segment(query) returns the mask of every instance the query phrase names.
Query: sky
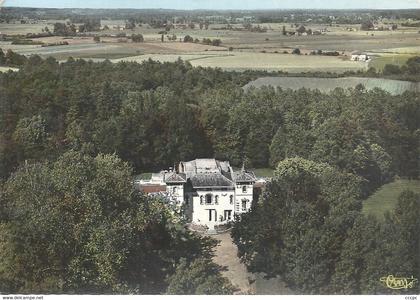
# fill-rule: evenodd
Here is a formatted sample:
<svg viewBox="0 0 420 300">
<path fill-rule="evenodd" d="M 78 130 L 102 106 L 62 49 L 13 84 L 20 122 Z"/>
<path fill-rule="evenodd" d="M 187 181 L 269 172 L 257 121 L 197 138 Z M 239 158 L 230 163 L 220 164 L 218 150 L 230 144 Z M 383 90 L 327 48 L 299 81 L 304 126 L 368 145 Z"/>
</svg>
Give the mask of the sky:
<svg viewBox="0 0 420 300">
<path fill-rule="evenodd" d="M 178 9 L 309 9 L 386 9 L 393 9 L 416 8 L 420 9 L 420 0 L 0 0 L 0 6 L 2 1 L 4 6 L 33 7 L 64 8 L 155 8 Z"/>
</svg>

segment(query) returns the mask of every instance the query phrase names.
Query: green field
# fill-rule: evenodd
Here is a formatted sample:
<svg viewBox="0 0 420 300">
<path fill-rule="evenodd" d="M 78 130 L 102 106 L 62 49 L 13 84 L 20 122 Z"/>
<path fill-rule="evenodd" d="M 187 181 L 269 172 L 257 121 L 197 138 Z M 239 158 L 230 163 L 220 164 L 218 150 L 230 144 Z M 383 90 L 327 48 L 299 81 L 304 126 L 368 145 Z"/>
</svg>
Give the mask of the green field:
<svg viewBox="0 0 420 300">
<path fill-rule="evenodd" d="M 328 78 L 302 77 L 262 77 L 249 83 L 244 88 L 245 90 L 251 87 L 258 88 L 264 86 L 270 86 L 296 90 L 303 88 L 316 90 L 317 89 L 322 92 L 329 92 L 337 88 L 347 89 L 356 87 L 358 84 L 362 84 L 368 90 L 379 88 L 384 90 L 394 95 L 401 94 L 406 91 L 420 91 L 420 83 L 396 80 L 384 79 L 376 78 L 356 77 Z"/>
<path fill-rule="evenodd" d="M 384 68 L 386 64 L 390 64 L 397 65 L 400 67 L 406 64 L 407 60 L 411 57 L 413 57 L 413 55 L 399 54 L 395 55 L 387 55 L 375 58 L 369 63 L 369 67 L 373 67 L 377 70 L 382 71 Z"/>
<path fill-rule="evenodd" d="M 118 59 L 111 60 L 112 62 L 129 61 L 142 62 L 150 59 L 162 62 L 171 62 L 175 61 L 179 58 L 190 62 L 193 66 L 210 67 L 218 67 L 227 70 L 233 70 L 240 71 L 248 69 L 256 70 L 277 71 L 297 72 L 316 71 L 320 69 L 327 71 L 340 73 L 346 71 L 353 71 L 362 70 L 367 68 L 367 64 L 362 62 L 355 62 L 336 57 L 304 55 L 298 55 L 273 53 L 237 52 L 219 51 L 210 51 L 206 52 L 197 52 L 174 54 L 148 54 Z"/>
<path fill-rule="evenodd" d="M 373 215 L 381 219 L 386 211 L 391 211 L 395 206 L 397 202 L 399 196 L 401 192 L 408 189 L 418 193 L 420 193 L 420 180 L 405 180 L 401 179 L 385 185 L 383 186 L 376 192 L 364 202 L 363 209 L 363 213 L 367 215 Z"/>
</svg>

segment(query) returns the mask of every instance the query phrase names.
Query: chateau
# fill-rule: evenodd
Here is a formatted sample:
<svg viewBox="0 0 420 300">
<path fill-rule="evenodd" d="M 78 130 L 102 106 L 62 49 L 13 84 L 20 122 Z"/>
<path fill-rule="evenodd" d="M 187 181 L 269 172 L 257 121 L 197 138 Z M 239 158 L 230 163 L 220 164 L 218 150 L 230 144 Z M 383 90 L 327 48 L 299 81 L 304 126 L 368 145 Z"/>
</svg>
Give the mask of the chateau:
<svg viewBox="0 0 420 300">
<path fill-rule="evenodd" d="M 234 171 L 228 161 L 220 161 L 213 159 L 196 159 L 196 160 L 185 162 L 180 162 L 178 167 L 152 175 L 152 179 L 147 181 L 141 181 L 140 184 L 142 190 L 149 193 L 163 192 L 181 210 L 185 212 L 186 216 L 192 224 L 204 225 L 211 229 L 216 225 L 224 224 L 234 219 L 234 217 L 250 210 L 254 195 L 253 186 L 256 181 L 255 175 L 251 172 L 246 171 L 243 167 L 241 171 Z"/>
</svg>

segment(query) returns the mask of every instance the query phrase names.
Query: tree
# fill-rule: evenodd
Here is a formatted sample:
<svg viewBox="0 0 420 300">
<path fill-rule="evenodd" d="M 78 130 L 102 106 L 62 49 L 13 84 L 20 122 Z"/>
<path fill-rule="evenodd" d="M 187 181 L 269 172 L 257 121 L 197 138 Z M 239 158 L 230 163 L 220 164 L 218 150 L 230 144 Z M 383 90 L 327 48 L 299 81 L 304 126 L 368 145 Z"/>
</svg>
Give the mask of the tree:
<svg viewBox="0 0 420 300">
<path fill-rule="evenodd" d="M 192 37 L 188 35 L 185 36 L 183 41 L 185 42 L 183 43 L 190 43 L 194 42 L 194 41 L 193 37 Z"/>
<path fill-rule="evenodd" d="M 99 36 L 94 36 L 93 40 L 95 41 L 93 42 L 99 43 L 101 40 Z"/>
<path fill-rule="evenodd" d="M 0 65 L 5 65 L 6 61 L 5 55 L 2 49 L 0 47 Z"/>
<path fill-rule="evenodd" d="M 386 64 L 383 70 L 383 74 L 386 75 L 391 75 L 400 74 L 401 72 L 401 70 L 399 66 L 390 64 Z"/>
<path fill-rule="evenodd" d="M 295 48 L 292 52 L 292 54 L 295 54 L 300 55 L 301 53 L 300 49 L 299 48 Z"/>
<path fill-rule="evenodd" d="M 125 27 L 125 28 L 130 30 L 134 30 L 136 26 L 135 20 L 132 18 L 131 18 L 126 22 Z"/>
<path fill-rule="evenodd" d="M 370 20 L 368 20 L 361 23 L 361 30 L 367 31 L 373 29 L 374 27 L 374 25 L 372 21 Z"/>
<path fill-rule="evenodd" d="M 196 259 L 189 263 L 188 264 L 184 258 L 178 265 L 175 272 L 168 280 L 169 285 L 167 290 L 167 294 L 184 295 L 228 295 L 233 293 L 235 289 L 226 277 L 224 277 L 220 274 L 221 268 L 210 260 L 208 259 Z"/>
<path fill-rule="evenodd" d="M 16 127 L 14 134 L 14 139 L 18 145 L 20 145 L 22 153 L 21 155 L 27 158 L 37 158 L 41 157 L 46 154 L 43 152 L 48 149 L 48 138 L 47 125 L 44 118 L 39 115 L 30 118 L 26 118 L 20 119 Z"/>
<path fill-rule="evenodd" d="M 22 166 L 6 183 L 1 198 L 4 216 L 0 224 L 1 237 L 0 248 L 9 250 L 2 252 L 2 260 L 0 264 L 0 287 L 3 292 L 10 293 L 146 293 L 155 294 L 165 292 L 167 285 L 163 278 L 172 274 L 177 263 L 182 257 L 197 258 L 209 258 L 214 242 L 209 239 L 202 239 L 184 230 L 179 218 L 171 212 L 163 199 L 147 197 L 134 190 L 131 181 L 131 169 L 115 155 L 99 155 L 94 158 L 75 151 L 69 151 L 52 164 L 48 162 Z"/>
<path fill-rule="evenodd" d="M 408 59 L 406 63 L 407 69 L 407 71 L 411 74 L 419 74 L 420 72 L 420 56 L 416 56 Z"/>
<path fill-rule="evenodd" d="M 416 278 L 419 276 L 419 256 L 418 256 L 420 241 L 418 234 L 420 227 L 419 217 L 420 213 L 420 195 L 409 191 L 405 191 L 400 194 L 395 210 L 391 214 L 387 213 L 383 222 L 379 222 L 371 216 L 367 217 L 360 216 L 351 229 L 345 241 L 333 279 L 334 290 L 338 293 L 351 294 L 415 294 L 420 288 L 416 285 L 413 289 L 391 290 L 377 279 L 391 275 L 398 277 L 408 277 L 412 276 Z"/>
<path fill-rule="evenodd" d="M 286 27 L 284 24 L 282 28 L 282 33 L 284 36 L 287 35 Z"/>
<path fill-rule="evenodd" d="M 213 45 L 211 46 L 220 46 L 222 42 L 220 39 L 216 39 L 212 40 L 211 44 Z"/>
<path fill-rule="evenodd" d="M 384 243 L 378 237 L 378 233 L 381 230 L 380 225 L 376 219 L 371 217 L 368 218 L 361 215 L 356 220 L 352 228 L 350 229 L 347 237 L 343 244 L 343 250 L 341 251 L 340 258 L 336 266 L 332 281 L 333 289 L 336 293 L 340 293 L 348 295 L 355 294 L 371 294 L 377 292 L 380 287 L 380 283 L 378 279 L 382 277 L 381 272 L 374 271 L 370 268 L 368 271 L 368 260 L 370 260 L 370 267 L 380 261 L 382 257 L 374 257 L 379 243 Z M 367 278 L 367 272 L 376 273 L 372 278 Z"/>
<path fill-rule="evenodd" d="M 325 164 L 321 164 L 299 158 L 285 160 L 279 163 L 272 181 L 267 187 L 259 204 L 250 212 L 241 217 L 232 230 L 232 236 L 238 247 L 241 258 L 253 272 L 263 272 L 271 276 L 279 275 L 294 289 L 300 293 L 327 293 L 331 292 L 329 284 L 334 272 L 335 264 L 338 260 L 347 231 L 352 225 L 361 207 L 360 198 L 359 180 L 351 175 L 342 173 Z M 245 231 L 250 228 L 249 234 Z"/>
<path fill-rule="evenodd" d="M 132 34 L 132 36 L 131 37 L 133 42 L 138 43 L 144 42 L 144 38 L 142 34 Z"/>
</svg>

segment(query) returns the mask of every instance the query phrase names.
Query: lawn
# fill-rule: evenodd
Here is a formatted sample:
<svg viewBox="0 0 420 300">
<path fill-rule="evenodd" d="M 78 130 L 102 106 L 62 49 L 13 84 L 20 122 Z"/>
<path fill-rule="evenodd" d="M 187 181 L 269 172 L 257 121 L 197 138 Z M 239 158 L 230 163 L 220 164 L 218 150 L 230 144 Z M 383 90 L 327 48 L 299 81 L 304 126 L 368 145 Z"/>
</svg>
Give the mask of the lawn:
<svg viewBox="0 0 420 300">
<path fill-rule="evenodd" d="M 373 215 L 381 219 L 386 211 L 391 211 L 395 206 L 397 202 L 399 196 L 401 192 L 408 189 L 418 193 L 420 193 L 420 180 L 405 180 L 401 179 L 385 185 L 383 186 L 375 193 L 364 202 L 363 209 L 363 213 L 367 215 Z"/>
<path fill-rule="evenodd" d="M 136 180 L 150 180 L 152 176 L 152 173 L 142 173 L 138 175 L 135 175 L 134 178 Z"/>
<path fill-rule="evenodd" d="M 273 177 L 274 170 L 270 168 L 258 168 L 256 169 L 252 169 L 252 170 L 257 177 Z"/>
</svg>

